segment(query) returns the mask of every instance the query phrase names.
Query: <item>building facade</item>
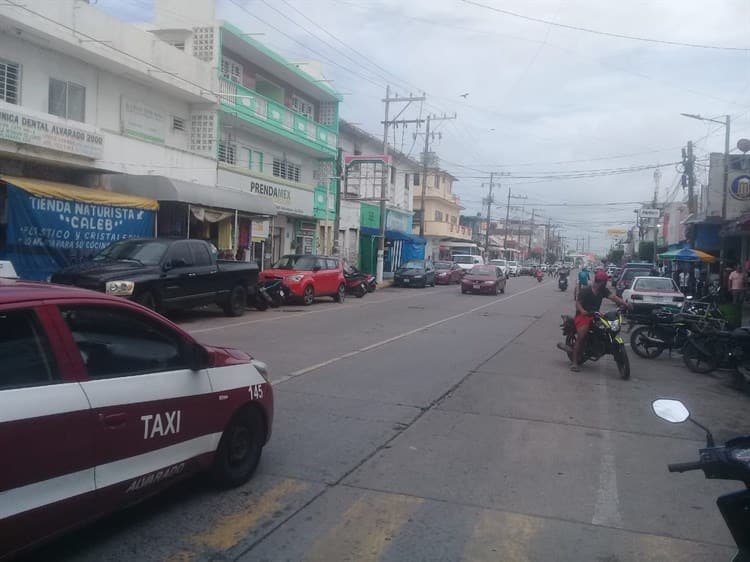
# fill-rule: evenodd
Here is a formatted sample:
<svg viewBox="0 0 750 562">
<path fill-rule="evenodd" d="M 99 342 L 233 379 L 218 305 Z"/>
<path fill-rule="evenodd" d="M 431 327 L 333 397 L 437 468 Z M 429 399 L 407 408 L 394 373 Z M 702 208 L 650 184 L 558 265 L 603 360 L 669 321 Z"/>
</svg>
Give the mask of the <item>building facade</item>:
<svg viewBox="0 0 750 562">
<path fill-rule="evenodd" d="M 416 235 L 420 232 L 420 222 L 424 214 L 424 237 L 426 241 L 426 256 L 434 260 L 451 258 L 451 247 L 441 244 L 447 242 L 463 242 L 472 243 L 473 232 L 471 228 L 460 223 L 462 207 L 458 196 L 453 193 L 453 184 L 457 179 L 445 170 L 431 170 L 424 181 L 415 187 L 413 193 L 413 203 L 415 211 L 415 218 L 413 230 Z"/>
<path fill-rule="evenodd" d="M 412 234 L 413 215 L 412 194 L 420 180 L 421 166 L 417 161 L 389 147 L 389 158 L 383 158 L 383 144 L 381 140 L 348 122 L 340 121 L 340 141 L 345 179 L 342 189 L 341 212 L 342 221 L 339 232 L 339 239 L 342 255 L 353 261 L 356 256 L 360 269 L 375 274 L 380 226 L 380 202 L 383 185 L 386 191 L 386 221 L 384 271 L 386 275 L 392 274 L 401 263 L 409 259 L 417 259 L 424 256 L 424 241 Z M 360 212 L 358 225 L 353 222 L 357 208 Z M 345 225 L 344 213 L 349 213 L 350 217 Z"/>
</svg>

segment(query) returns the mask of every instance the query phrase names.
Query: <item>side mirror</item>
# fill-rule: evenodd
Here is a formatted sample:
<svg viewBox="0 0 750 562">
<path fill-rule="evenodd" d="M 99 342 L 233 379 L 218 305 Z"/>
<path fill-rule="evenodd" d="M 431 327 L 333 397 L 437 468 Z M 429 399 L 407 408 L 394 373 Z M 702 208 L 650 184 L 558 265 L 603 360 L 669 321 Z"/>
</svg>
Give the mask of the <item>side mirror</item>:
<svg viewBox="0 0 750 562">
<path fill-rule="evenodd" d="M 312 270 L 313 272 L 317 272 L 321 270 L 322 269 L 320 265 L 315 265 Z"/>
<path fill-rule="evenodd" d="M 188 365 L 191 371 L 199 371 L 208 368 L 210 365 L 210 359 L 209 354 L 205 347 L 196 343 L 192 343 L 188 349 Z"/>
<path fill-rule="evenodd" d="M 658 399 L 652 403 L 652 408 L 655 414 L 662 419 L 671 423 L 681 423 L 689 419 L 690 415 L 688 410 L 682 402 L 678 400 L 666 399 Z"/>
</svg>

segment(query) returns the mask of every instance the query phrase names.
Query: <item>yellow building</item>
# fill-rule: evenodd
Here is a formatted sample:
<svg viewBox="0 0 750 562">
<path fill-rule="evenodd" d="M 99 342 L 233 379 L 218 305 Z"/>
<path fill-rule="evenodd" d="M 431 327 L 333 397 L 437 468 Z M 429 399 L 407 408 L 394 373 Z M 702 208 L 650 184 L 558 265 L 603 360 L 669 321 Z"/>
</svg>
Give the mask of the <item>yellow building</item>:
<svg viewBox="0 0 750 562">
<path fill-rule="evenodd" d="M 413 208 L 415 213 L 413 227 L 414 234 L 421 235 L 426 239 L 425 257 L 437 260 L 450 257 L 450 250 L 444 246 L 441 253 L 441 242 L 458 242 L 465 241 L 472 244 L 472 229 L 459 224 L 460 213 L 463 208 L 458 197 L 453 193 L 452 186 L 457 179 L 446 171 L 431 171 L 426 178 L 426 188 L 423 194 L 424 182 L 420 180 L 419 185 L 415 184 L 413 191 Z M 424 205 L 424 234 L 420 233 L 420 222 L 422 218 L 423 203 Z"/>
</svg>

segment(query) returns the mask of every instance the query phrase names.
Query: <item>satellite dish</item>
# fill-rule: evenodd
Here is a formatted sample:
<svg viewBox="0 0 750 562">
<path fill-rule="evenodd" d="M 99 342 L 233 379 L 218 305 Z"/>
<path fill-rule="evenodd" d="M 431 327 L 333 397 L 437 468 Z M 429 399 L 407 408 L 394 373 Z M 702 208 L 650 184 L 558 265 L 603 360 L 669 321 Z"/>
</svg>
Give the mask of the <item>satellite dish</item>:
<svg viewBox="0 0 750 562">
<path fill-rule="evenodd" d="M 744 138 L 740 139 L 739 139 L 737 143 L 737 147 L 741 152 L 746 153 L 750 150 L 750 139 Z"/>
</svg>

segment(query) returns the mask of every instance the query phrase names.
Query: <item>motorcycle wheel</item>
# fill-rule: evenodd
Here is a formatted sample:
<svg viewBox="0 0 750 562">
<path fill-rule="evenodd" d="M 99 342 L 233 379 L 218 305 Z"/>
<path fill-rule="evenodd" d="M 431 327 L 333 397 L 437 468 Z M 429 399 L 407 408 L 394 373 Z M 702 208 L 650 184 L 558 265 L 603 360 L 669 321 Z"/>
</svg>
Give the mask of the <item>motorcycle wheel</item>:
<svg viewBox="0 0 750 562">
<path fill-rule="evenodd" d="M 628 380 L 630 377 L 630 367 L 629 358 L 625 349 L 624 344 L 619 344 L 615 350 L 613 355 L 618 368 L 619 374 L 623 380 Z"/>
<path fill-rule="evenodd" d="M 367 289 L 365 285 L 361 284 L 355 289 L 355 293 L 356 298 L 362 298 L 367 293 Z"/>
<path fill-rule="evenodd" d="M 685 346 L 683 352 L 683 360 L 689 370 L 696 373 L 703 374 L 707 374 L 717 369 L 716 358 L 707 355 L 697 348 L 692 342 L 688 341 Z"/>
<path fill-rule="evenodd" d="M 268 309 L 268 303 L 264 297 L 260 293 L 256 293 L 253 298 L 252 303 L 253 307 L 260 311 L 264 311 Z"/>
<path fill-rule="evenodd" d="M 631 333 L 630 343 L 633 350 L 638 356 L 648 359 L 655 359 L 663 352 L 664 348 L 663 346 L 649 342 L 646 339 L 649 334 L 650 328 L 647 326 L 641 326 Z"/>
<path fill-rule="evenodd" d="M 568 336 L 567 336 L 565 341 L 566 345 L 570 347 L 572 350 L 575 346 L 576 340 L 577 339 L 576 334 L 572 334 Z M 567 352 L 568 359 L 572 362 L 573 360 L 573 353 L 571 352 Z"/>
</svg>

